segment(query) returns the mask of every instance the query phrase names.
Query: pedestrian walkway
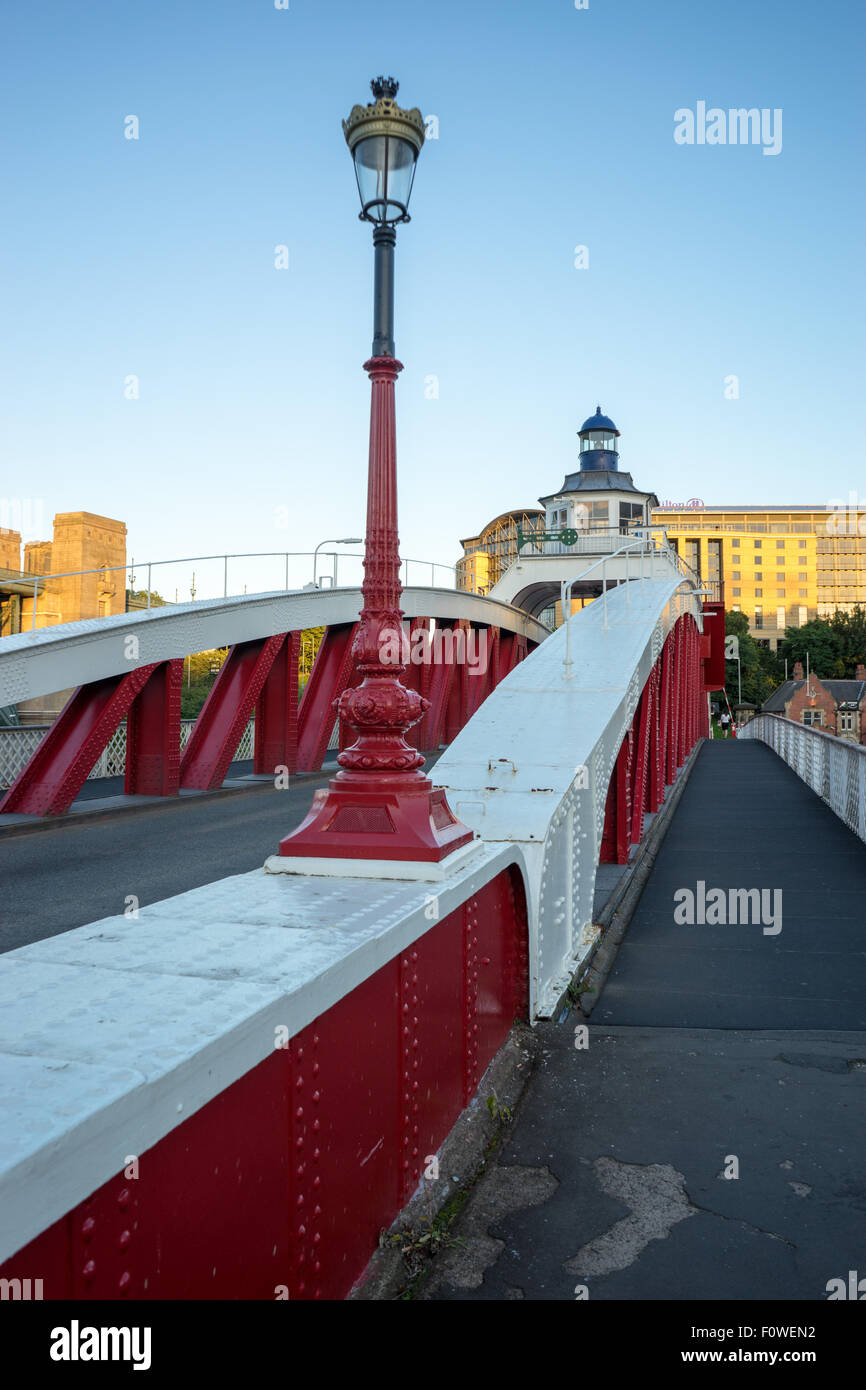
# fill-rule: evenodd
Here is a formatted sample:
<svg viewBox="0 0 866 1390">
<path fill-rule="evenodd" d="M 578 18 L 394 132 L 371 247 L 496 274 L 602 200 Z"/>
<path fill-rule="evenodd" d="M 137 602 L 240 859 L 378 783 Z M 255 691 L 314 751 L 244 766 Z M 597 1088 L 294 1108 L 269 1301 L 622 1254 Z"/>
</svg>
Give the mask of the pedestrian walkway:
<svg viewBox="0 0 866 1390">
<path fill-rule="evenodd" d="M 766 745 L 751 741 L 704 742 L 606 984 L 593 1009 L 582 1048 L 579 1013 L 539 1028 L 543 1053 L 498 1156 L 474 1191 L 452 1234 L 465 1239 L 441 1255 L 420 1297 L 449 1300 L 570 1299 L 826 1299 L 828 1281 L 866 1270 L 866 848 Z M 765 889 L 759 921 L 742 921 L 743 900 L 729 890 Z M 735 924 L 709 921 L 712 889 L 724 889 L 725 911 L 741 918 Z M 688 907 L 691 893 L 696 921 L 676 921 Z"/>
</svg>

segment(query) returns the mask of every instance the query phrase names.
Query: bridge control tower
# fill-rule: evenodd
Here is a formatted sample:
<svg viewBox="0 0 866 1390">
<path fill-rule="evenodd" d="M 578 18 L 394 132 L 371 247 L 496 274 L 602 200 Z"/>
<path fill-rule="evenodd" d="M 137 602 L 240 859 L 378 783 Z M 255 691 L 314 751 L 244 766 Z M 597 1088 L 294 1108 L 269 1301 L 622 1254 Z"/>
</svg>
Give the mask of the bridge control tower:
<svg viewBox="0 0 866 1390">
<path fill-rule="evenodd" d="M 566 476 L 559 490 L 538 499 L 545 511 L 544 528 L 518 537 L 517 558 L 490 591 L 490 596 L 519 606 L 536 616 L 555 607 L 557 622 L 562 620 L 557 604 L 562 580 L 572 580 L 586 569 L 587 582 L 574 584 L 574 604 L 580 607 L 603 592 L 600 560 L 643 538 L 647 548 L 652 548 L 651 511 L 660 504 L 655 494 L 637 489 L 630 473 L 620 471 L 617 443 L 621 433 L 599 405 L 594 415 L 587 418 L 577 432 L 580 441 L 579 468 Z M 605 568 L 605 580 L 610 586 L 637 572 L 641 549 L 634 547 L 627 560 L 625 554 L 611 558 Z"/>
</svg>

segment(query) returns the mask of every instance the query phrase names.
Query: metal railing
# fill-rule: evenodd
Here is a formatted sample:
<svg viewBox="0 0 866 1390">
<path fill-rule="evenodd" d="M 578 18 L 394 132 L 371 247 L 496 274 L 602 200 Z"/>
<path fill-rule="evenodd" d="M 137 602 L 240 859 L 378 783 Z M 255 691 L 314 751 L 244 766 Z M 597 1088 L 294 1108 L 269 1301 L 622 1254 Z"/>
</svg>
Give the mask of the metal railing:
<svg viewBox="0 0 866 1390">
<path fill-rule="evenodd" d="M 0 728 L 0 790 L 5 790 L 13 784 L 52 726 L 17 726 L 8 728 Z M 124 775 L 126 759 L 126 724 L 124 720 L 116 729 L 85 780 Z M 244 731 L 231 761 L 252 760 L 254 748 L 255 718 L 252 716 Z M 185 718 L 180 721 L 179 751 L 184 751 L 196 722 L 195 718 Z M 327 748 L 332 751 L 338 748 L 339 730 L 336 718 Z"/>
<path fill-rule="evenodd" d="M 306 552 L 242 552 L 219 555 L 205 555 L 147 562 L 137 562 L 133 559 L 128 564 L 115 566 L 105 565 L 81 571 L 26 575 L 26 579 L 33 582 L 31 631 L 35 631 L 40 583 L 45 589 L 52 580 L 119 573 L 131 576 L 128 585 L 124 579 L 124 589 L 131 593 L 134 588 L 135 570 L 147 570 L 145 611 L 152 609 L 153 583 L 153 571 L 160 567 L 186 565 L 219 561 L 223 562 L 223 598 L 229 598 L 229 561 L 241 559 L 283 559 L 285 563 L 284 587 L 286 591 L 293 587 L 289 582 L 289 559 L 316 558 L 317 551 Z M 404 587 L 409 587 L 410 565 L 430 570 L 431 587 L 436 587 L 436 571 L 445 570 L 451 580 L 445 587 L 456 588 L 456 566 L 401 556 L 401 566 L 404 572 L 402 582 Z M 337 587 L 338 562 L 340 558 L 363 560 L 363 552 L 335 551 L 319 551 L 319 556 L 327 556 L 333 559 L 333 575 L 320 577 L 331 580 L 330 587 Z M 195 590 L 193 586 L 191 601 L 195 602 Z M 170 601 L 163 599 L 162 603 L 168 606 Z"/>
<path fill-rule="evenodd" d="M 566 650 L 563 662 L 566 677 L 571 676 L 571 612 L 566 613 L 566 603 L 575 584 L 582 582 L 594 569 L 601 567 L 603 616 L 602 629 L 609 630 L 607 614 L 607 563 L 619 556 L 625 555 L 626 563 L 625 586 L 625 603 L 630 604 L 632 599 L 629 592 L 631 552 L 637 549 L 639 553 L 639 569 L 636 578 L 643 582 L 645 578 L 644 569 L 644 556 L 649 558 L 649 577 L 653 578 L 656 555 L 664 557 L 690 582 L 695 586 L 696 596 L 703 596 L 707 591 L 702 588 L 700 578 L 695 572 L 669 544 L 665 538 L 663 546 L 657 546 L 651 532 L 659 528 L 647 527 L 639 538 L 604 556 L 572 579 L 562 581 L 560 595 L 561 607 L 566 630 Z"/>
<path fill-rule="evenodd" d="M 854 742 L 811 726 L 802 725 L 781 714 L 759 714 L 737 731 L 737 737 L 762 741 L 768 745 L 830 808 L 862 841 L 866 841 L 866 748 Z"/>
</svg>

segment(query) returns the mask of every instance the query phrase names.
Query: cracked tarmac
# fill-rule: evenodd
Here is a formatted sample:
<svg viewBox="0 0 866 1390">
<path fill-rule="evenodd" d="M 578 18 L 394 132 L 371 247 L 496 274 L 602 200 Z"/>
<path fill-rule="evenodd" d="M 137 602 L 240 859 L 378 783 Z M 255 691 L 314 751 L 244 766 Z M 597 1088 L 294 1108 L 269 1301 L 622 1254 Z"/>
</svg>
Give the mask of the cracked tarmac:
<svg viewBox="0 0 866 1390">
<path fill-rule="evenodd" d="M 542 1044 L 538 1064 L 497 1153 L 450 1233 L 463 1242 L 440 1253 L 419 1296 L 429 1300 L 826 1300 L 828 1281 L 866 1267 L 866 1050 L 863 917 L 866 849 L 768 749 L 742 743 L 725 764 L 712 744 L 703 749 L 590 1024 L 588 1049 L 574 1048 L 574 1031 L 582 1016 L 537 1026 Z M 763 870 L 748 869 L 749 882 L 786 883 L 786 866 L 797 876 L 796 903 L 779 938 L 747 937 L 751 928 L 702 928 L 671 935 L 670 889 L 698 873 L 709 882 L 738 882 L 744 873 L 736 855 L 752 855 L 760 842 Z M 698 826 L 703 804 L 722 814 L 726 831 L 710 845 Z M 835 915 L 826 909 L 827 875 L 803 867 L 823 853 L 831 860 Z M 760 760 L 763 792 L 743 796 L 744 773 Z M 652 948 L 654 989 L 644 972 Z"/>
</svg>

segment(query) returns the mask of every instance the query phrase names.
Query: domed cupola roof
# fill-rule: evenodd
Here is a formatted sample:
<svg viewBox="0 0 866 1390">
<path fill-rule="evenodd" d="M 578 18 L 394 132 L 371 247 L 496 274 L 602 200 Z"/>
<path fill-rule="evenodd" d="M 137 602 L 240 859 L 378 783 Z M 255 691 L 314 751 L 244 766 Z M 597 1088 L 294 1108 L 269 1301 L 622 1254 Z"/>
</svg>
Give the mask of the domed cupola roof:
<svg viewBox="0 0 866 1390">
<path fill-rule="evenodd" d="M 620 432 L 616 427 L 614 423 L 610 418 L 603 415 L 599 404 L 595 415 L 586 419 L 577 434 L 582 435 L 585 431 L 596 430 L 604 430 L 616 436 L 620 436 Z"/>
</svg>

